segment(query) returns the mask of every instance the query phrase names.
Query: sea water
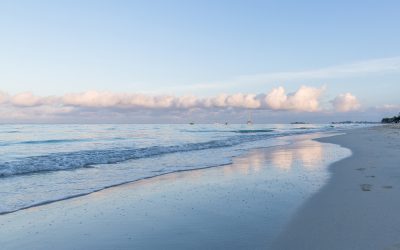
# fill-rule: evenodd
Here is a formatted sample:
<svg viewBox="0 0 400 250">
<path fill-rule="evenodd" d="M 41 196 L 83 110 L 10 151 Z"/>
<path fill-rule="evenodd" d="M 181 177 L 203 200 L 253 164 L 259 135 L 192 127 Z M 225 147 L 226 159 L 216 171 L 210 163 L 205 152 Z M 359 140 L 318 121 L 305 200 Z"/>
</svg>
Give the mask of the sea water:
<svg viewBox="0 0 400 250">
<path fill-rule="evenodd" d="M 250 149 L 276 146 L 287 142 L 278 139 L 287 136 L 321 132 L 337 132 L 364 125 L 349 125 L 303 124 L 290 125 L 274 124 L 240 125 L 211 124 L 207 125 L 196 124 L 192 125 L 177 124 L 173 125 L 103 124 L 99 125 L 57 124 L 48 125 L 38 124 L 34 125 L 0 125 L 0 215 L 29 207 L 87 194 L 121 184 L 174 172 L 225 165 L 231 163 L 233 158 L 246 153 Z"/>
</svg>

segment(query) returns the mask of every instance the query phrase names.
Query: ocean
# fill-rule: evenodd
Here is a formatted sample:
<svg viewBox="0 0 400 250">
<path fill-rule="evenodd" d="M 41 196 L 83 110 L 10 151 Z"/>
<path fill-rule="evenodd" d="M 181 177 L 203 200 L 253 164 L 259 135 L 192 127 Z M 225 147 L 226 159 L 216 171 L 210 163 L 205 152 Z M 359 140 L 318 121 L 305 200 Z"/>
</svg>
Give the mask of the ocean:
<svg viewBox="0 0 400 250">
<path fill-rule="evenodd" d="M 339 132 L 352 128 L 366 125 L 295 124 L 265 124 L 245 125 L 203 124 L 185 125 L 179 124 L 169 125 L 153 124 L 149 125 L 127 124 L 84 124 L 54 124 L 50 125 L 40 124 L 31 125 L 3 124 L 0 129 L 0 214 L 10 213 L 25 208 L 87 194 L 126 183 L 174 172 L 221 166 L 231 163 L 233 158 L 242 155 L 252 149 L 278 146 L 289 142 L 281 139 L 289 136 L 313 133 Z"/>
</svg>

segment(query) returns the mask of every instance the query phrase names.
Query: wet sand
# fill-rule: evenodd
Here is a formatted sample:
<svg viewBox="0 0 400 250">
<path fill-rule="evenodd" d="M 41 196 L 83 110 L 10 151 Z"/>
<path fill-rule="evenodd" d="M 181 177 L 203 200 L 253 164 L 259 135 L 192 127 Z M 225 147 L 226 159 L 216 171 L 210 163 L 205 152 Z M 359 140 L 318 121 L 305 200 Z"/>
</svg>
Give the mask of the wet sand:
<svg viewBox="0 0 400 250">
<path fill-rule="evenodd" d="M 0 216 L 0 249 L 230 249 L 268 249 L 273 241 L 285 230 L 285 226 L 304 202 L 315 194 L 329 179 L 328 164 L 351 154 L 348 150 L 336 145 L 309 140 L 319 135 L 307 135 L 281 139 L 292 142 L 288 145 L 252 150 L 246 154 L 233 159 L 233 164 L 219 167 L 169 174 L 112 188 L 81 197 L 61 201 Z"/>
<path fill-rule="evenodd" d="M 334 137 L 319 139 L 320 141 L 338 144 L 351 149 L 353 153 L 351 157 L 335 163 L 330 166 L 332 176 L 326 186 L 302 206 L 275 242 L 272 249 L 358 249 L 362 250 L 375 249 L 400 249 L 400 127 L 391 125 L 353 130 L 344 135 Z"/>
</svg>

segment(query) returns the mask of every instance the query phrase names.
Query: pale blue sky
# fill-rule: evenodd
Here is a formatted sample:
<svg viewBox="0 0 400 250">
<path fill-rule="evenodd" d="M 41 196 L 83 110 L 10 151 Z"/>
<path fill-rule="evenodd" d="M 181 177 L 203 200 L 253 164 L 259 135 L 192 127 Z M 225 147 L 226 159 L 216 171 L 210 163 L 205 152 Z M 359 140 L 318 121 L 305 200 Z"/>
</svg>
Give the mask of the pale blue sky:
<svg viewBox="0 0 400 250">
<path fill-rule="evenodd" d="M 318 87 L 326 85 L 326 101 L 343 92 L 352 92 L 365 106 L 377 106 L 385 104 L 399 104 L 398 97 L 400 90 L 400 32 L 400 1 L 254 1 L 216 0 L 182 1 L 37 1 L 0 1 L 0 90 L 13 94 L 25 91 L 31 91 L 38 95 L 62 95 L 66 93 L 90 90 L 166 94 L 194 94 L 202 96 L 210 96 L 222 93 L 265 93 L 278 86 L 284 86 L 290 93 L 302 85 Z M 291 74 L 295 72 L 307 72 L 344 67 L 344 71 L 358 64 L 372 64 L 367 70 L 341 74 L 325 74 L 315 78 L 308 74 L 292 77 L 276 77 L 276 74 Z M 388 57 L 391 65 L 375 70 L 374 60 L 383 60 L 384 65 Z"/>
</svg>

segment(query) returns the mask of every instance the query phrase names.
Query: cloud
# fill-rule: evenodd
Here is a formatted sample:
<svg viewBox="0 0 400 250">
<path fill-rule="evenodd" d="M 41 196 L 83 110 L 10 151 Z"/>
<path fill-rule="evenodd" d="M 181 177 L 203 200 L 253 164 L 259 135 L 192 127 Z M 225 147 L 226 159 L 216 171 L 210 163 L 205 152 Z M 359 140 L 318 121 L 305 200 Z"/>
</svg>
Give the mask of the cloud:
<svg viewBox="0 0 400 250">
<path fill-rule="evenodd" d="M 126 94 L 107 92 L 88 91 L 86 92 L 75 94 L 65 94 L 62 99 L 64 105 L 101 108 L 109 107 L 118 108 L 135 108 L 158 109 L 180 109 L 203 108 L 260 108 L 260 101 L 256 99 L 256 95 L 239 93 L 231 95 L 221 94 L 217 96 L 209 98 L 200 98 L 190 95 L 182 96 L 162 95 L 156 96 L 141 94 Z"/>
<path fill-rule="evenodd" d="M 321 68 L 299 71 L 289 71 L 277 72 L 263 73 L 248 75 L 242 75 L 226 81 L 202 83 L 185 86 L 175 86 L 171 89 L 215 89 L 230 87 L 245 85 L 257 85 L 271 83 L 291 81 L 300 81 L 320 79 L 329 79 L 351 77 L 364 76 L 373 74 L 377 74 L 395 72 L 400 72 L 400 57 L 392 57 L 388 58 L 384 58 L 361 61 Z"/>
<path fill-rule="evenodd" d="M 238 108 L 253 109 L 260 108 L 262 104 L 257 95 L 253 94 L 248 94 L 238 93 L 233 95 L 221 94 L 217 96 L 205 99 L 199 99 L 198 103 L 200 107 L 213 108 Z"/>
<path fill-rule="evenodd" d="M 4 92 L 0 91 L 0 104 L 7 102 L 9 98 L 8 94 Z"/>
<path fill-rule="evenodd" d="M 41 98 L 39 97 L 34 96 L 31 92 L 24 92 L 16 95 L 11 98 L 11 103 L 16 106 L 26 107 L 33 106 L 37 106 L 41 104 Z"/>
<path fill-rule="evenodd" d="M 280 110 L 294 110 L 299 111 L 314 112 L 320 110 L 320 98 L 325 89 L 325 87 L 317 88 L 302 86 L 295 93 L 289 94 L 285 94 L 285 88 L 281 87 L 273 89 L 270 93 L 266 95 L 265 100 L 266 106 L 271 109 Z"/>
<path fill-rule="evenodd" d="M 393 57 L 391 58 L 384 58 L 371 60 L 361 61 L 346 64 L 311 70 L 302 71 L 284 72 L 269 73 L 263 74 L 248 75 L 242 76 L 238 78 L 241 82 L 269 82 L 293 80 L 304 80 L 317 79 L 336 78 L 362 75 L 369 74 L 391 72 L 400 72 L 400 57 Z"/>
<path fill-rule="evenodd" d="M 62 97 L 63 104 L 66 105 L 80 107 L 105 108 L 145 108 L 152 109 L 175 108 L 191 108 L 195 106 L 197 100 L 195 97 L 187 96 L 177 97 L 166 95 L 153 96 L 149 95 L 132 93 L 117 93 L 102 91 L 104 92 L 94 91 L 89 91 L 81 93 L 67 94 Z"/>
<path fill-rule="evenodd" d="M 291 93 L 287 93 L 284 87 L 277 87 L 266 93 L 252 94 L 239 93 L 233 94 L 221 94 L 211 97 L 199 97 L 191 95 L 178 96 L 170 95 L 150 95 L 138 93 L 117 93 L 105 91 L 88 91 L 80 93 L 70 93 L 60 96 L 37 96 L 30 92 L 24 92 L 12 96 L 0 91 L 0 116 L 18 118 L 53 117 L 58 116 L 67 117 L 85 117 L 100 118 L 112 116 L 120 117 L 132 112 L 137 114 L 155 116 L 171 114 L 169 116 L 192 115 L 202 113 L 204 114 L 230 110 L 233 112 L 251 109 L 263 111 L 271 111 L 316 112 L 325 111 L 321 104 L 325 87 L 318 88 L 306 86 L 302 86 L 297 90 Z M 358 109 L 359 104 L 356 98 L 349 93 L 337 96 L 331 103 L 336 110 L 342 112 Z"/>
<path fill-rule="evenodd" d="M 67 94 L 62 97 L 62 99 L 64 104 L 66 105 L 75 106 L 98 107 L 106 107 L 118 105 L 119 99 L 117 95 L 107 92 L 87 91 L 87 92 L 76 94 L 77 93 Z"/>
<path fill-rule="evenodd" d="M 209 109 L 213 108 L 220 109 L 230 108 L 251 109 L 290 110 L 312 112 L 319 110 L 319 99 L 325 88 L 316 88 L 303 86 L 295 92 L 291 94 L 286 94 L 285 89 L 281 87 L 274 89 L 269 94 L 248 94 L 238 93 L 229 95 L 227 94 L 221 94 L 214 97 L 203 98 L 192 96 L 175 96 L 167 95 L 155 96 L 140 94 L 126 94 L 107 92 L 90 91 L 76 94 L 66 94 L 61 98 L 63 105 L 79 107 L 96 108 L 134 108 L 138 109 L 142 108 L 147 109 L 196 109 L 194 108 Z"/>
<path fill-rule="evenodd" d="M 399 114 L 400 110 L 400 104 L 383 104 L 385 105 L 380 105 L 372 107 L 369 108 L 369 110 L 376 112 L 378 112 L 382 113 L 386 115 L 394 115 Z"/>
<path fill-rule="evenodd" d="M 343 93 L 345 94 L 341 94 L 336 97 L 331 102 L 335 110 L 339 112 L 345 112 L 358 110 L 360 108 L 360 104 L 358 100 L 355 96 L 350 93 Z"/>
</svg>

